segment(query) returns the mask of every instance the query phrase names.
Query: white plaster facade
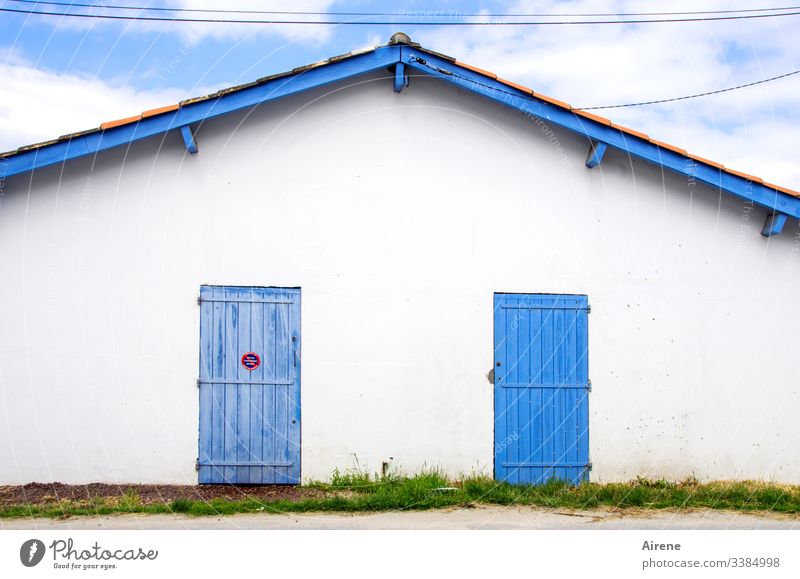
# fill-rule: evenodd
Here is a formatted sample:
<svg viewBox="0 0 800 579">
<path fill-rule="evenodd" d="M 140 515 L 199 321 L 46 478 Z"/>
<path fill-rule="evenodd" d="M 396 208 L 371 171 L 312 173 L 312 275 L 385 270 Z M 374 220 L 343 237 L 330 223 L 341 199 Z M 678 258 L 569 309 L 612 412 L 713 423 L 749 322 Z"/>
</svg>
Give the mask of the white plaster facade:
<svg viewBox="0 0 800 579">
<path fill-rule="evenodd" d="M 302 287 L 302 479 L 326 479 L 334 468 L 360 466 L 375 472 L 385 460 L 406 473 L 435 465 L 450 473 L 493 472 L 493 387 L 485 377 L 493 362 L 493 292 L 586 293 L 590 301 L 590 447 L 594 481 L 628 480 L 638 475 L 667 478 L 800 480 L 800 375 L 797 371 L 798 294 L 800 263 L 797 222 L 791 220 L 783 234 L 767 239 L 759 234 L 765 213 L 743 201 L 609 149 L 600 167 L 586 169 L 587 140 L 427 78 L 417 78 L 399 95 L 391 90 L 392 79 L 373 74 L 204 123 L 196 133 L 200 153 L 189 156 L 176 133 L 6 180 L 0 212 L 0 465 L 0 485 L 37 481 L 194 483 L 198 432 L 198 292 L 201 284 L 296 286 Z"/>
</svg>

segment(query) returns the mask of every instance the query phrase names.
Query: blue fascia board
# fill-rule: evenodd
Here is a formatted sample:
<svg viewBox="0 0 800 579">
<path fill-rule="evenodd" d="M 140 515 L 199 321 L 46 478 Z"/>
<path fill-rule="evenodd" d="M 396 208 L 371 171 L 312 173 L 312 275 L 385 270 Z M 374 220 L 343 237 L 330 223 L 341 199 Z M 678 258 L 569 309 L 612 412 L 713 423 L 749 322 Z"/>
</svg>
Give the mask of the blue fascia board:
<svg viewBox="0 0 800 579">
<path fill-rule="evenodd" d="M 386 46 L 361 54 L 351 56 L 313 68 L 303 70 L 293 75 L 281 77 L 206 100 L 184 104 L 174 112 L 161 114 L 118 127 L 77 136 L 69 140 L 22 152 L 4 159 L 0 159 L 0 175 L 5 177 L 30 171 L 124 145 L 176 129 L 284 97 L 391 66 L 400 61 L 400 46 Z"/>
<path fill-rule="evenodd" d="M 403 60 L 414 70 L 433 76 L 522 112 L 527 115 L 541 119 L 598 142 L 602 142 L 623 152 L 722 190 L 776 212 L 784 213 L 800 219 L 800 199 L 782 193 L 763 185 L 723 171 L 715 167 L 699 162 L 620 130 L 579 115 L 545 101 L 539 100 L 526 93 L 427 52 L 405 47 L 402 56 Z M 426 64 L 418 63 L 417 58 L 422 59 Z"/>
</svg>

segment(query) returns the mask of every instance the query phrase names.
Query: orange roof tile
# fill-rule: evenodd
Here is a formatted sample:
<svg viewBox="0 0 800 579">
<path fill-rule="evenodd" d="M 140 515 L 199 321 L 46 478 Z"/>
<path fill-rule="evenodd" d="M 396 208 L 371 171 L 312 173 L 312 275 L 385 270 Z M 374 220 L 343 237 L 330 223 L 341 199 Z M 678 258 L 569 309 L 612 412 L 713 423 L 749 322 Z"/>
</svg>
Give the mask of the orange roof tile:
<svg viewBox="0 0 800 579">
<path fill-rule="evenodd" d="M 173 111 L 179 108 L 179 104 L 174 104 L 148 110 L 141 113 L 141 118 L 146 118 L 160 114 Z"/>
<path fill-rule="evenodd" d="M 613 123 L 612 122 L 611 126 L 625 133 L 627 133 L 645 140 L 650 141 L 650 137 L 646 134 L 629 128 L 624 126 Z"/>
<path fill-rule="evenodd" d="M 576 114 L 606 125 L 611 126 L 612 122 L 608 119 L 604 117 L 586 111 L 578 110 L 573 110 Z"/>
<path fill-rule="evenodd" d="M 489 77 L 493 79 L 497 79 L 497 75 L 493 73 L 477 67 L 464 63 L 460 61 L 456 60 L 455 63 L 456 65 L 473 71 L 484 76 Z"/>
<path fill-rule="evenodd" d="M 800 192 L 789 189 L 785 187 L 766 182 L 763 182 L 764 187 L 765 186 L 776 190 L 783 193 L 796 197 L 800 198 Z"/>
<path fill-rule="evenodd" d="M 689 153 L 688 152 L 686 156 L 692 159 L 715 167 L 722 170 L 726 170 L 723 164 L 721 164 Z"/>
<path fill-rule="evenodd" d="M 565 102 L 542 94 L 534 91 L 533 94 L 534 97 L 547 102 L 568 110 L 572 109 L 571 105 Z"/>
<path fill-rule="evenodd" d="M 499 77 L 497 77 L 496 80 L 506 85 L 528 94 L 533 95 L 533 90 L 527 87 Z"/>
<path fill-rule="evenodd" d="M 753 176 L 749 174 L 741 172 L 728 168 L 726 168 L 726 172 L 739 176 L 753 182 L 763 183 L 763 179 L 759 177 Z"/>
<path fill-rule="evenodd" d="M 116 127 L 132 123 L 138 122 L 142 117 L 140 114 L 135 116 L 106 122 L 100 124 L 100 130 L 105 130 Z"/>
<path fill-rule="evenodd" d="M 656 145 L 661 148 L 667 149 L 682 155 L 688 156 L 688 152 L 686 150 L 664 142 L 656 140 L 651 138 L 650 142 Z"/>
</svg>

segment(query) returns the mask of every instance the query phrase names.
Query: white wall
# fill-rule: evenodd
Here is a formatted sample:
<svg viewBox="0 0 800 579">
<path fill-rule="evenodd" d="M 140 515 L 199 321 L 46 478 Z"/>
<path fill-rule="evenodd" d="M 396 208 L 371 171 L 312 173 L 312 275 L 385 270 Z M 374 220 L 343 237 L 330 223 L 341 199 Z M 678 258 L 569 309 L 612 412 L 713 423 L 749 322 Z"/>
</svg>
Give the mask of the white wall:
<svg viewBox="0 0 800 579">
<path fill-rule="evenodd" d="M 194 483 L 197 446 L 198 289 L 201 284 L 302 286 L 303 479 L 325 479 L 333 469 L 360 465 L 375 471 L 387 459 L 408 473 L 433 464 L 453 474 L 492 470 L 492 387 L 485 376 L 492 363 L 493 291 L 587 293 L 590 299 L 591 453 L 594 481 L 625 480 L 636 476 L 769 479 L 800 483 L 800 379 L 796 370 L 800 252 L 797 223 L 792 220 L 784 234 L 767 240 L 759 235 L 764 213 L 740 201 L 609 150 L 603 165 L 590 171 L 583 166 L 588 147 L 584 139 L 548 127 L 429 79 L 417 79 L 401 94 L 393 94 L 389 80 L 366 76 L 352 86 L 340 85 L 204 124 L 197 132 L 200 154 L 187 156 L 176 133 L 55 168 L 7 180 L 0 213 L 0 465 L 0 484 L 47 480 Z"/>
</svg>

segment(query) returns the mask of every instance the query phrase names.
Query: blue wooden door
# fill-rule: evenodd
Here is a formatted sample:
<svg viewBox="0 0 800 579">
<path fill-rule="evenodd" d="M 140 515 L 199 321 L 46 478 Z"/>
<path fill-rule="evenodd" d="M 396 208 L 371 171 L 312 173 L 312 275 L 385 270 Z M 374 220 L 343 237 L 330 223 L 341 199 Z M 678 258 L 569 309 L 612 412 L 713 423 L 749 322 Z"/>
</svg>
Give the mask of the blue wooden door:
<svg viewBox="0 0 800 579">
<path fill-rule="evenodd" d="M 565 480 L 575 484 L 588 479 L 589 462 L 588 427 L 588 394 L 590 386 L 588 375 L 588 300 L 586 295 L 529 294 L 499 294 L 495 295 L 494 339 L 495 349 L 494 381 L 495 385 L 495 478 L 513 483 L 538 484 L 553 478 Z"/>
<path fill-rule="evenodd" d="M 273 484 L 299 484 L 300 478 L 300 289 L 218 286 L 202 286 L 200 294 L 200 407 L 198 467 L 200 483 Z"/>
</svg>

